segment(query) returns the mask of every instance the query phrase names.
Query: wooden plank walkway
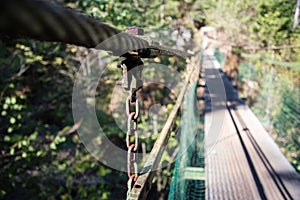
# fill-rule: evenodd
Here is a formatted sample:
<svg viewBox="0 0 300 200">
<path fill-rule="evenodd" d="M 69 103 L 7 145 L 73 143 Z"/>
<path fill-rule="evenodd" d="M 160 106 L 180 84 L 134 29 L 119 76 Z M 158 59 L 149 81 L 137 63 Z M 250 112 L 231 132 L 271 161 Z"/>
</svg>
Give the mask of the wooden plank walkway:
<svg viewBox="0 0 300 200">
<path fill-rule="evenodd" d="M 208 55 L 204 55 L 203 60 L 203 65 L 205 72 L 206 85 L 205 100 L 206 105 L 205 122 L 205 130 L 206 156 L 205 160 L 206 166 L 206 198 L 211 199 L 300 199 L 300 177 L 280 151 L 278 147 L 262 126 L 259 121 L 249 108 L 240 101 L 236 91 L 226 77 L 221 71 L 218 63 L 213 56 Z"/>
</svg>

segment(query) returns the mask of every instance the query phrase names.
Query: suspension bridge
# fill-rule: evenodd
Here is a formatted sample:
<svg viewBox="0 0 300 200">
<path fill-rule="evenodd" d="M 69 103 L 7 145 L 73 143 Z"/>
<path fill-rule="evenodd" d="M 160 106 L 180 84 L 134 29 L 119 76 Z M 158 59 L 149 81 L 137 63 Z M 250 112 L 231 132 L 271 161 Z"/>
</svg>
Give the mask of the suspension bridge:
<svg viewBox="0 0 300 200">
<path fill-rule="evenodd" d="M 182 125 L 178 157 L 175 164 L 173 179 L 170 185 L 169 199 L 296 199 L 300 197 L 300 177 L 281 152 L 278 147 L 248 106 L 244 104 L 239 97 L 236 89 L 222 71 L 219 63 L 213 54 L 203 52 L 199 66 L 195 67 L 188 72 L 187 78 L 175 105 L 148 158 L 141 170 L 137 170 L 132 163 L 132 154 L 137 148 L 136 144 L 128 144 L 128 159 L 129 169 L 133 167 L 135 172 L 129 173 L 129 179 L 127 199 L 146 199 L 150 191 L 154 173 L 159 163 L 166 144 L 170 136 L 170 129 L 180 108 L 184 103 L 184 113 L 182 119 Z M 1 24 L 0 31 L 2 35 L 8 35 L 16 37 L 25 37 L 49 41 L 70 43 L 87 47 L 93 47 L 109 38 L 118 34 L 113 43 L 105 43 L 100 49 L 106 50 L 130 60 L 127 64 L 133 63 L 143 58 L 151 58 L 161 55 L 189 56 L 187 53 L 152 44 L 145 40 L 127 33 L 122 32 L 92 18 L 54 4 L 41 1 L 4 1 L 4 11 L 1 16 L 4 20 L 15 22 Z M 15 4 L 19 4 L 18 11 L 31 20 L 27 21 L 16 16 L 19 12 L 9 12 L 15 9 Z M 138 114 L 128 111 L 129 120 L 136 120 Z M 205 106 L 204 115 L 199 110 L 198 105 L 202 102 Z M 202 87 L 205 92 L 198 97 L 197 90 Z M 33 23 L 36 29 L 20 29 L 18 27 L 30 27 Z M 203 127 L 197 125 L 201 122 L 203 123 Z M 136 96 L 128 96 L 132 98 L 136 100 Z M 188 88 L 195 92 L 189 92 Z M 141 78 L 131 75 L 137 79 Z M 126 66 L 131 68 L 136 66 Z"/>
<path fill-rule="evenodd" d="M 180 139 L 180 151 L 181 153 L 176 162 L 173 179 L 170 190 L 169 196 L 169 200 L 174 199 L 297 199 L 300 194 L 299 183 L 300 185 L 300 179 L 299 175 L 281 152 L 269 134 L 264 128 L 258 119 L 248 106 L 239 98 L 236 88 L 233 87 L 229 79 L 222 71 L 219 63 L 213 55 L 204 55 L 200 69 L 204 70 L 205 90 L 204 98 L 205 102 L 204 129 L 201 136 L 201 131 L 196 133 L 190 128 L 191 121 L 199 119 L 196 115 L 187 119 L 182 119 L 183 127 Z M 145 178 L 143 173 L 138 178 L 136 183 L 130 194 L 129 199 L 144 199 L 146 194 L 150 189 L 151 178 Z M 197 109 L 195 96 L 187 96 L 187 104 L 191 106 L 184 107 L 190 113 Z M 199 86 L 198 80 L 195 84 Z M 189 141 L 195 139 L 194 143 Z M 151 164 L 145 166 L 148 167 L 153 165 Z M 190 147 L 185 145 L 190 143 Z"/>
<path fill-rule="evenodd" d="M 206 102 L 208 101 L 206 108 L 205 123 L 205 137 L 209 137 L 205 147 L 210 148 L 206 145 L 211 145 L 209 139 L 211 134 L 216 134 L 217 130 L 214 128 L 215 124 L 220 122 L 216 115 L 220 115 L 223 119 L 223 125 L 219 130 L 219 136 L 214 147 L 205 159 L 206 169 L 206 191 L 207 199 L 296 199 L 299 195 L 299 176 L 280 151 L 278 147 L 253 113 L 239 98 L 236 90 L 231 84 L 229 80 L 220 70 L 218 63 L 213 56 L 206 56 L 204 60 L 205 76 L 208 87 L 206 98 Z M 210 107 L 215 97 L 218 101 L 223 99 L 218 96 L 223 93 L 216 89 L 217 85 L 214 85 L 219 75 L 224 83 L 226 97 L 221 102 L 217 102 L 217 108 Z"/>
</svg>

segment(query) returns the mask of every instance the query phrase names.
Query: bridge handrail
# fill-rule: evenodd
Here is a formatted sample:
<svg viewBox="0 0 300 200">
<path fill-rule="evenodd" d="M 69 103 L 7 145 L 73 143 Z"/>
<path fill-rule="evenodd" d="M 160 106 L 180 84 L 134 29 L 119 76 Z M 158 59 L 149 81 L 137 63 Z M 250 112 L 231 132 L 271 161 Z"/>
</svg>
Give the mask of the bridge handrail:
<svg viewBox="0 0 300 200">
<path fill-rule="evenodd" d="M 138 37 L 117 29 L 107 24 L 102 22 L 98 19 L 93 17 L 76 11 L 59 4 L 51 1 L 33 0 L 3 0 L 0 4 L 0 37 L 7 37 L 35 39 L 43 41 L 68 43 L 89 48 L 95 48 L 108 51 L 118 56 L 122 56 L 131 51 L 136 51 L 140 57 L 151 58 L 161 55 L 172 55 L 184 57 L 190 56 L 187 53 L 158 45 L 153 45 L 151 41 Z"/>
</svg>

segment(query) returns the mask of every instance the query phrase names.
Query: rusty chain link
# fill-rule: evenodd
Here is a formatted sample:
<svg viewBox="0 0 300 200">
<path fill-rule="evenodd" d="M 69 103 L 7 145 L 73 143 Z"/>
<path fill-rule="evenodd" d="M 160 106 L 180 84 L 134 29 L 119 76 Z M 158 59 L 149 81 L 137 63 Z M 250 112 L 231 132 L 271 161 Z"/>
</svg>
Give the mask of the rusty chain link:
<svg viewBox="0 0 300 200">
<path fill-rule="evenodd" d="M 128 181 L 127 185 L 128 189 L 128 193 L 129 193 L 132 187 L 132 182 L 133 184 L 136 180 L 138 176 L 138 172 L 136 158 L 136 153 L 138 146 L 138 137 L 137 124 L 137 120 L 139 113 L 139 106 L 137 98 L 134 93 L 130 93 L 128 97 L 127 96 L 126 105 L 127 123 L 126 144 L 128 149 L 127 158 L 127 171 L 129 180 Z M 135 111 L 130 111 L 130 104 L 131 104 L 135 107 Z M 134 141 L 135 142 L 131 143 L 131 136 L 134 135 Z M 132 98 L 136 100 L 132 103 L 131 102 Z M 132 124 L 133 121 L 133 126 Z"/>
<path fill-rule="evenodd" d="M 137 120 L 139 113 L 139 107 L 138 100 L 134 91 L 133 93 L 131 87 L 130 92 L 130 93 L 126 100 L 126 108 L 127 122 L 126 143 L 128 149 L 127 158 L 127 171 L 129 180 L 128 181 L 127 185 L 128 189 L 128 193 L 129 193 L 132 187 L 132 185 L 136 180 L 138 176 L 138 172 L 136 158 L 136 152 L 138 148 L 138 137 L 137 124 Z M 135 108 L 134 112 L 130 110 L 131 106 Z M 133 138 L 133 142 L 131 143 L 132 136 L 134 136 Z"/>
<path fill-rule="evenodd" d="M 136 181 L 136 180 L 138 176 L 136 159 L 136 155 L 134 150 L 135 146 L 133 143 L 128 149 L 127 158 L 127 168 L 128 178 L 134 180 L 132 181 Z M 133 169 L 133 175 L 131 172 Z"/>
<path fill-rule="evenodd" d="M 129 93 L 125 103 L 127 119 L 126 145 L 128 150 L 127 155 L 127 167 L 128 179 L 127 186 L 128 190 L 127 193 L 127 197 L 128 197 L 133 186 L 138 177 L 137 155 L 138 145 L 138 133 L 137 129 L 138 125 L 139 107 L 139 102 L 135 92 L 142 87 L 143 83 L 142 78 L 143 63 L 140 57 L 132 56 L 128 56 L 119 66 L 123 70 L 122 85 L 124 91 L 128 91 Z M 136 27 L 130 27 L 126 30 L 129 34 L 136 35 L 142 35 L 143 30 Z"/>
<path fill-rule="evenodd" d="M 139 114 L 139 111 L 138 98 L 131 96 L 128 96 L 126 100 L 126 113 L 128 117 L 131 113 L 130 112 L 130 105 L 131 101 L 134 100 L 134 99 L 131 98 L 133 97 L 136 100 L 132 103 L 135 104 L 135 113 L 134 117 L 133 115 L 134 119 L 138 119 L 137 118 Z"/>
<path fill-rule="evenodd" d="M 138 147 L 138 125 L 139 107 L 139 103 L 138 99 L 136 95 L 136 90 L 142 87 L 143 81 L 142 82 L 141 77 L 143 66 L 143 62 L 138 58 L 128 58 L 123 61 L 119 67 L 122 68 L 123 74 L 122 81 L 122 86 L 125 91 L 129 92 L 129 95 L 127 96 L 125 104 L 127 120 L 126 145 L 128 150 L 127 155 L 127 170 L 128 178 L 127 187 L 128 189 L 127 194 L 129 194 L 135 181 L 137 180 L 138 176 L 137 157 L 136 159 Z"/>
</svg>

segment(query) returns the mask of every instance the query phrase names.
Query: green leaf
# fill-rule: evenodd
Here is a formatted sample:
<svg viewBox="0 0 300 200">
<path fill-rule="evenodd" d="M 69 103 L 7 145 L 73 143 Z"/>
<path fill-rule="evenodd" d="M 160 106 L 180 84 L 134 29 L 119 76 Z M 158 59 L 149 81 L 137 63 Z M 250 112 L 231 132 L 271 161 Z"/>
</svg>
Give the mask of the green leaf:
<svg viewBox="0 0 300 200">
<path fill-rule="evenodd" d="M 4 135 L 4 141 L 7 142 L 8 142 L 12 139 L 10 137 L 6 135 L 5 137 Z"/>
<path fill-rule="evenodd" d="M 22 153 L 22 158 L 26 158 L 27 157 L 27 153 L 25 152 Z"/>
<path fill-rule="evenodd" d="M 17 101 L 16 102 L 16 97 L 11 97 L 11 104 L 15 104 Z"/>
<path fill-rule="evenodd" d="M 40 152 L 39 150 L 36 154 L 36 156 L 40 157 L 43 153 L 44 152 L 40 150 Z"/>
<path fill-rule="evenodd" d="M 51 142 L 50 147 L 51 149 L 56 150 L 57 148 L 56 144 L 53 142 Z"/>
<path fill-rule="evenodd" d="M 24 99 L 22 100 L 26 99 L 26 97 L 23 93 L 20 97 L 20 99 Z"/>
<path fill-rule="evenodd" d="M 37 138 L 38 132 L 36 131 L 29 136 L 29 140 L 33 141 L 34 140 Z"/>
<path fill-rule="evenodd" d="M 173 108 L 173 104 L 168 104 L 167 107 L 168 110 L 171 110 Z"/>
<path fill-rule="evenodd" d="M 13 130 L 12 126 L 11 128 L 10 126 L 7 131 L 9 133 L 11 133 Z"/>
<path fill-rule="evenodd" d="M 10 97 L 6 97 L 5 102 L 5 104 L 10 104 L 11 102 Z"/>
<path fill-rule="evenodd" d="M 8 87 L 12 89 L 15 87 L 13 83 L 10 83 Z"/>
<path fill-rule="evenodd" d="M 14 117 L 11 117 L 10 119 L 10 123 L 13 124 L 15 124 L 16 120 Z"/>
<path fill-rule="evenodd" d="M 12 147 L 10 150 L 10 155 L 14 155 L 15 151 L 14 147 L 13 149 Z"/>
<path fill-rule="evenodd" d="M 5 192 L 2 188 L 0 191 L 0 197 L 4 197 L 6 194 L 6 190 Z"/>
<path fill-rule="evenodd" d="M 6 116 L 7 114 L 7 113 L 4 109 L 1 113 L 2 116 Z"/>
<path fill-rule="evenodd" d="M 102 195 L 102 199 L 108 199 L 109 195 L 109 193 L 108 192 L 104 192 Z"/>
<path fill-rule="evenodd" d="M 9 106 L 6 102 L 3 106 L 4 111 L 5 110 L 8 109 Z"/>
<path fill-rule="evenodd" d="M 22 143 L 23 146 L 28 146 L 29 144 L 30 143 L 26 140 L 23 140 Z"/>
<path fill-rule="evenodd" d="M 33 152 L 34 150 L 33 146 L 29 146 L 28 149 L 30 152 Z"/>
<path fill-rule="evenodd" d="M 55 63 L 58 65 L 61 65 L 63 61 L 64 60 L 60 57 L 56 57 L 55 59 Z"/>
</svg>

